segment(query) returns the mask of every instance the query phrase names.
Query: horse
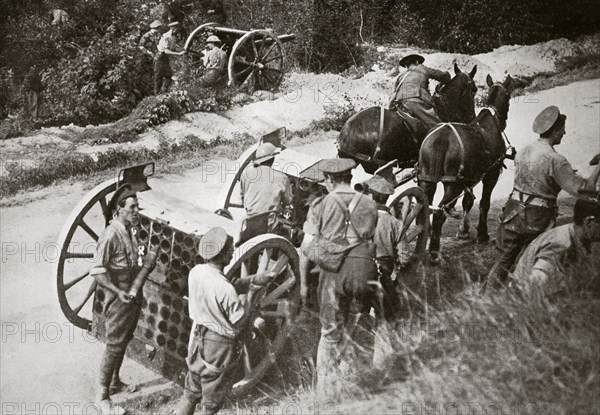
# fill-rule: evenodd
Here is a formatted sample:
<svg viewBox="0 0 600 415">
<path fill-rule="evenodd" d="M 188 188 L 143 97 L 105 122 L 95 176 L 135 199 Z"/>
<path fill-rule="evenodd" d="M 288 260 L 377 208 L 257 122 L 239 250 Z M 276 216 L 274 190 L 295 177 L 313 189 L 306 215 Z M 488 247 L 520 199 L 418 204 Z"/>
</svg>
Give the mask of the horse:
<svg viewBox="0 0 600 415">
<path fill-rule="evenodd" d="M 465 191 L 462 202 L 463 210 L 462 222 L 459 227 L 458 238 L 465 239 L 469 237 L 469 213 L 474 203 L 474 196 L 471 190 L 481 179 L 483 183 L 483 189 L 479 206 L 480 214 L 478 226 L 478 243 L 486 243 L 489 239 L 487 222 L 491 193 L 497 182 L 502 169 L 507 149 L 503 136 L 508 116 L 511 95 L 515 83 L 509 75 L 503 83 L 493 81 L 489 74 L 485 80 L 489 88 L 486 105 L 472 122 L 468 124 L 451 123 L 441 124 L 430 131 L 423 141 L 419 153 L 417 178 L 418 184 L 425 192 L 431 205 L 433 201 L 438 181 L 444 184 L 444 196 L 433 216 L 429 249 L 431 257 L 434 261 L 439 260 L 440 237 L 442 228 L 449 210 L 453 208 L 461 193 Z"/>
<path fill-rule="evenodd" d="M 361 165 L 367 172 L 372 174 L 380 167 L 390 161 L 396 159 L 399 163 L 399 167 L 413 167 L 417 159 L 420 144 L 427 131 L 417 132 L 412 126 L 416 119 L 407 114 L 403 117 L 396 112 L 375 106 L 363 110 L 349 118 L 343 126 L 337 139 L 338 151 L 338 157 L 351 158 Z M 469 74 L 464 73 L 454 64 L 455 75 L 450 82 L 439 89 L 433 98 L 434 106 L 439 117 L 444 121 L 468 122 L 475 118 L 475 109 L 474 98 L 477 88 L 473 80 L 477 70 L 476 64 Z"/>
</svg>

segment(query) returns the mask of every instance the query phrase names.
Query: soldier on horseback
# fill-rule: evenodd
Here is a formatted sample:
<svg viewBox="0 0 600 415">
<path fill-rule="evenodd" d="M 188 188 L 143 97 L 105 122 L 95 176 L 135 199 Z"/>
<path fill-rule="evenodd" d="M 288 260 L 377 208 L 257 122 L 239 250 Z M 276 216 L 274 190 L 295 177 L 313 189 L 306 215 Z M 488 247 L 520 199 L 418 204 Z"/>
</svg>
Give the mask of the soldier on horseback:
<svg viewBox="0 0 600 415">
<path fill-rule="evenodd" d="M 398 77 L 395 83 L 394 89 L 394 93 L 389 106 L 390 110 L 404 111 L 417 118 L 427 130 L 442 122 L 436 113 L 433 105 L 432 98 L 428 88 L 430 78 L 436 80 L 442 85 L 450 82 L 451 78 L 450 73 L 430 68 L 424 65 L 424 57 L 416 54 L 412 54 L 404 57 L 400 60 L 399 65 L 408 69 L 406 72 Z M 413 126 L 413 130 L 420 130 Z"/>
</svg>

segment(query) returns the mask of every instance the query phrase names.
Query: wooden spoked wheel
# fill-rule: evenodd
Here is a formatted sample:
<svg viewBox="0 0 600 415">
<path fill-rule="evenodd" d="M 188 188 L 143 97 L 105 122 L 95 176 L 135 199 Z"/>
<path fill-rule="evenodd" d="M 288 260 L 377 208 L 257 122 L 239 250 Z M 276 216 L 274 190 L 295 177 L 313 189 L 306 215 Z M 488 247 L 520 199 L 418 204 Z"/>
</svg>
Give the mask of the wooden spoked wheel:
<svg viewBox="0 0 600 415">
<path fill-rule="evenodd" d="M 299 258 L 296 250 L 290 242 L 282 237 L 271 234 L 264 234 L 251 239 L 236 249 L 233 261 L 226 271 L 227 276 L 235 284 L 236 280 L 258 273 L 273 271 L 277 275 L 271 282 L 256 293 L 250 324 L 250 332 L 246 337 L 242 352 L 243 378 L 234 384 L 233 392 L 237 397 L 245 393 L 257 383 L 276 362 L 277 358 L 284 350 L 286 342 L 291 333 L 294 320 L 300 309 L 299 278 Z"/>
<path fill-rule="evenodd" d="M 187 59 L 191 65 L 192 68 L 196 69 L 202 67 L 203 63 L 202 61 L 203 53 L 202 53 L 206 46 L 206 40 L 209 35 L 212 34 L 212 28 L 216 26 L 216 23 L 208 23 L 197 27 L 189 36 L 184 46 L 184 51 L 185 49 Z"/>
<path fill-rule="evenodd" d="M 112 194 L 116 189 L 117 183 L 115 179 L 102 183 L 87 194 L 74 209 L 63 228 L 58 240 L 60 255 L 55 268 L 58 298 L 62 310 L 68 321 L 80 328 L 87 330 L 91 329 L 93 297 L 95 292 L 96 286 L 95 280 L 89 273 L 96 263 L 96 249 L 99 236 L 108 224 L 109 217 L 108 210 L 108 203 Z"/>
<path fill-rule="evenodd" d="M 403 227 L 401 239 L 404 246 L 404 254 L 409 264 L 417 262 L 421 262 L 424 258 L 429 231 L 430 227 L 429 222 L 429 213 L 430 211 L 427 197 L 423 190 L 417 187 L 412 187 L 402 192 L 389 204 L 392 214 L 403 222 Z"/>
<path fill-rule="evenodd" d="M 228 75 L 231 86 L 252 91 L 257 90 L 264 90 L 273 91 L 280 85 L 284 74 L 284 53 L 282 43 L 277 36 L 266 30 L 256 30 L 247 33 L 237 40 L 232 49 L 228 67 Z"/>
</svg>

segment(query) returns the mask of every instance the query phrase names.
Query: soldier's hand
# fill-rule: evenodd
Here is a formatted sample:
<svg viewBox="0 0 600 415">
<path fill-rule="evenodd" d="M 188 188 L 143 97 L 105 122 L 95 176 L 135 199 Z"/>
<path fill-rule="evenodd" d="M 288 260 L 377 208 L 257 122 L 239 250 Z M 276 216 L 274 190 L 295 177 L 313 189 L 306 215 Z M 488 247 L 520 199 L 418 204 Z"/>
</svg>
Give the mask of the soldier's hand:
<svg viewBox="0 0 600 415">
<path fill-rule="evenodd" d="M 251 284 L 257 286 L 263 286 L 267 284 L 273 280 L 277 275 L 275 272 L 269 271 L 271 272 L 267 272 L 254 275 L 251 279 Z"/>
<path fill-rule="evenodd" d="M 130 299 L 129 294 L 122 290 L 117 291 L 117 295 L 120 301 L 126 304 L 129 304 L 131 301 L 131 297 Z"/>
</svg>

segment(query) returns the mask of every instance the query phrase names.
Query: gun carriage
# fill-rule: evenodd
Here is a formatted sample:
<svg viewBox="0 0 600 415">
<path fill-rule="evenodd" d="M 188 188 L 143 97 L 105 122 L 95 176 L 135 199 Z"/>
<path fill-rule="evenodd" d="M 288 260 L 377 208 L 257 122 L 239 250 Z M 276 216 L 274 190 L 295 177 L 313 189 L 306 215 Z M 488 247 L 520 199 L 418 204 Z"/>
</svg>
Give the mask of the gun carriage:
<svg viewBox="0 0 600 415">
<path fill-rule="evenodd" d="M 226 53 L 228 57 L 227 74 L 229 86 L 241 89 L 273 91 L 279 86 L 283 78 L 285 70 L 285 53 L 283 44 L 295 40 L 295 34 L 276 35 L 268 29 L 246 31 L 232 28 L 222 27 L 215 23 L 206 23 L 193 30 L 185 42 L 184 49 L 192 65 L 196 67 L 201 65 L 202 53 L 209 35 L 217 35 L 221 41 L 221 47 Z"/>
<path fill-rule="evenodd" d="M 253 312 L 253 334 L 246 337 L 243 349 L 243 371 L 233 389 L 234 396 L 243 394 L 260 381 L 285 350 L 286 343 L 293 331 L 295 319 L 300 311 L 298 247 L 302 239 L 302 228 L 311 200 L 326 193 L 319 167 L 322 160 L 318 157 L 284 148 L 281 144 L 286 129 L 280 129 L 263 137 L 239 158 L 237 172 L 225 187 L 219 203 L 221 207 L 215 213 L 152 189 L 138 193 L 141 209 L 140 220 L 135 229 L 139 244 L 146 253 L 155 244 L 160 247 L 157 265 L 143 287 L 143 308 L 132 340 L 127 348 L 127 356 L 171 380 L 182 383 L 187 369 L 185 360 L 192 323 L 188 314 L 188 273 L 195 265 L 203 262 L 197 251 L 199 238 L 213 226 L 221 226 L 236 239 L 236 249 L 232 263 L 224 270 L 232 281 L 257 273 L 272 271 L 277 276 L 259 292 Z M 77 327 L 90 331 L 103 342 L 105 329 L 102 315 L 106 294 L 89 273 L 95 262 L 96 241 L 111 219 L 107 202 L 120 184 L 129 183 L 136 186 L 147 181 L 154 172 L 154 163 L 122 169 L 118 176 L 95 187 L 74 208 L 59 237 L 60 255 L 55 267 L 59 303 L 66 318 Z M 257 147 L 266 140 L 283 149 L 276 157 L 273 166 L 289 176 L 294 197 L 279 211 L 236 220 L 236 210 L 244 209 L 235 196 L 243 170 L 253 159 Z M 405 220 L 404 235 L 417 262 L 424 252 L 428 229 L 428 205 L 422 191 L 414 186 L 398 194 L 389 205 L 395 215 Z"/>
</svg>

